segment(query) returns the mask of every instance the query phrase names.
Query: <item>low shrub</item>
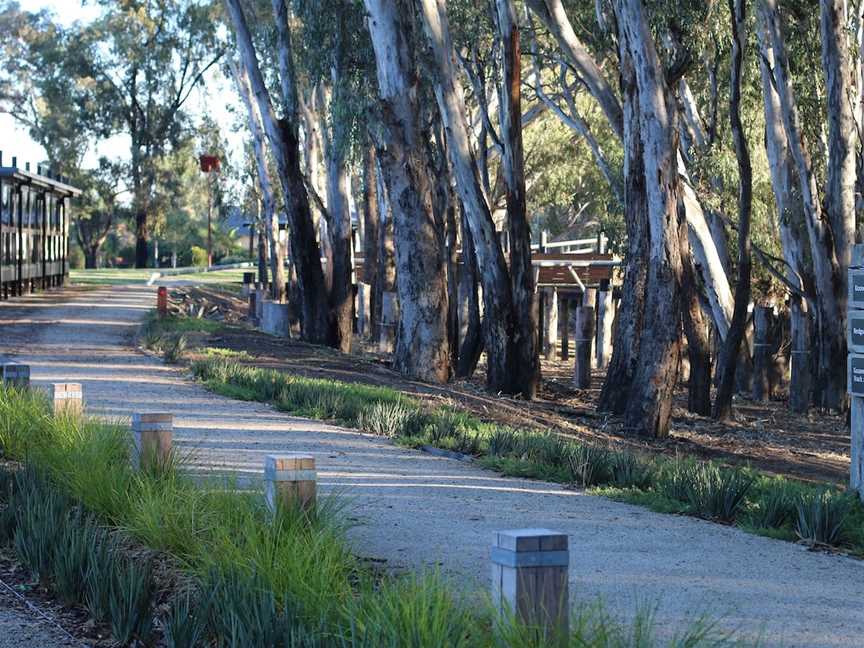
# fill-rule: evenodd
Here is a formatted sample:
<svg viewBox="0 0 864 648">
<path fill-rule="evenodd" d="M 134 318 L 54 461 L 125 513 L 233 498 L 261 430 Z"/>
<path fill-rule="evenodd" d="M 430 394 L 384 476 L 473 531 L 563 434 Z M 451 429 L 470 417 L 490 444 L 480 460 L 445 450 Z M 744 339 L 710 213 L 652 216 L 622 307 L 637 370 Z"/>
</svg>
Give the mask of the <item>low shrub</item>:
<svg viewBox="0 0 864 648">
<path fill-rule="evenodd" d="M 391 438 L 402 434 L 410 427 L 409 423 L 412 417 L 416 416 L 415 410 L 402 403 L 377 402 L 362 410 L 358 418 L 358 428 L 367 433 Z"/>
<path fill-rule="evenodd" d="M 754 478 L 743 471 L 722 469 L 711 463 L 699 465 L 689 473 L 690 481 L 684 485 L 687 492 L 687 499 L 693 510 L 697 515 L 725 522 L 733 522 L 749 490 L 753 484 Z"/>
<path fill-rule="evenodd" d="M 167 648 L 197 648 L 203 645 L 207 633 L 210 610 L 210 599 L 203 600 L 199 593 L 188 588 L 184 591 L 176 594 L 172 599 L 169 605 L 168 611 L 163 621 L 163 637 Z"/>
<path fill-rule="evenodd" d="M 768 483 L 756 493 L 746 522 L 755 529 L 779 529 L 787 526 L 797 518 L 797 496 L 792 491 L 785 480 L 777 479 Z"/>
<path fill-rule="evenodd" d="M 811 545 L 820 544 L 834 546 L 842 544 L 844 539 L 844 524 L 850 509 L 850 502 L 847 496 L 837 494 L 826 490 L 801 496 L 796 504 L 797 516 L 795 526 L 795 531 L 799 539 Z"/>
<path fill-rule="evenodd" d="M 641 460 L 631 452 L 613 452 L 610 458 L 611 484 L 620 488 L 647 489 L 655 478 L 653 464 Z"/>
<path fill-rule="evenodd" d="M 163 356 L 166 362 L 170 364 L 178 364 L 182 359 L 188 346 L 188 337 L 184 334 L 174 334 L 161 344 L 161 348 Z"/>
<path fill-rule="evenodd" d="M 116 558 L 112 564 L 110 584 L 109 615 L 112 636 L 122 644 L 127 644 L 134 639 L 146 645 L 149 641 L 153 632 L 153 579 L 152 566 L 148 560 L 132 559 L 126 557 Z"/>
<path fill-rule="evenodd" d="M 612 456 L 607 449 L 591 445 L 571 444 L 567 457 L 573 483 L 583 488 L 611 482 L 612 477 Z"/>
</svg>

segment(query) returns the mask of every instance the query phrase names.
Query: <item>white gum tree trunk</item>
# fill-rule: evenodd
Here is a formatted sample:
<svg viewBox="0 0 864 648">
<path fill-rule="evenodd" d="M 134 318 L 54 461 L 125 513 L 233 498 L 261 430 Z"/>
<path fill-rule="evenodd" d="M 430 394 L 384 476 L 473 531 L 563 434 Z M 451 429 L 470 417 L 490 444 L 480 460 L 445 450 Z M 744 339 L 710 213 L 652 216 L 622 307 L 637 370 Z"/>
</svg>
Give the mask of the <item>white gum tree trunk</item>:
<svg viewBox="0 0 864 648">
<path fill-rule="evenodd" d="M 837 290 L 845 290 L 845 267 L 840 265 L 836 249 L 832 243 L 834 239 L 832 228 L 834 223 L 823 214 L 810 154 L 802 130 L 794 92 L 789 77 L 789 64 L 776 0 L 762 0 L 759 10 L 767 45 L 771 47 L 774 57 L 773 78 L 778 97 L 781 119 L 792 159 L 795 163 L 809 240 L 816 297 L 815 321 L 818 344 L 818 384 L 821 389 L 820 399 L 822 406 L 834 409 L 842 407 L 846 399 L 845 393 L 846 315 L 841 305 L 845 303 L 845 291 L 841 297 Z M 829 159 L 828 166 L 830 188 L 832 173 L 843 173 L 836 168 L 838 161 Z M 841 241 L 848 235 L 840 233 Z M 832 136 L 837 137 L 837 132 L 832 130 Z"/>
<path fill-rule="evenodd" d="M 690 184 L 685 162 L 681 157 L 679 167 L 683 181 L 685 209 L 691 245 L 696 259 L 696 266 L 706 290 L 706 296 L 711 306 L 711 315 L 720 336 L 724 338 L 732 318 L 733 300 L 729 281 L 705 214 L 695 191 Z M 526 4 L 556 39 L 561 50 L 576 70 L 603 111 L 613 131 L 623 141 L 624 130 L 621 105 L 612 87 L 606 80 L 600 68 L 576 34 L 560 0 L 526 0 Z"/>
<path fill-rule="evenodd" d="M 320 252 L 316 240 L 308 197 L 300 168 L 300 156 L 296 117 L 296 97 L 293 93 L 293 78 L 282 79 L 283 101 L 288 119 L 278 120 L 263 77 L 240 0 L 224 0 L 236 37 L 239 54 L 248 75 L 253 96 L 259 108 L 266 135 L 276 162 L 291 231 L 290 240 L 292 261 L 296 272 L 300 298 L 299 311 L 302 338 L 308 341 L 333 345 L 335 337 L 330 328 L 329 301 L 320 260 Z M 290 43 L 288 32 L 287 9 L 283 0 L 273 0 L 276 22 L 279 27 L 279 44 L 280 68 L 283 73 L 292 74 Z"/>
<path fill-rule="evenodd" d="M 286 276 L 284 266 L 284 250 L 278 239 L 279 221 L 269 172 L 267 167 L 266 144 L 260 113 L 252 98 L 249 80 L 244 67 L 231 60 L 231 68 L 237 88 L 246 109 L 259 183 L 261 190 L 261 217 L 265 227 L 266 237 L 270 253 L 271 274 L 273 279 L 271 293 L 276 300 L 281 302 L 285 300 Z"/>
<path fill-rule="evenodd" d="M 663 71 L 645 16 L 641 0 L 617 0 L 616 5 L 619 35 L 622 49 L 631 60 L 636 82 L 635 100 L 638 104 L 638 130 L 643 149 L 643 170 L 649 239 L 648 254 L 649 262 L 640 349 L 626 412 L 627 426 L 639 434 L 649 436 L 666 436 L 670 423 L 673 392 L 677 382 L 680 360 L 680 325 L 683 278 L 683 257 L 688 254 L 685 222 L 677 215 L 680 192 L 676 114 L 674 99 L 665 85 Z"/>
<path fill-rule="evenodd" d="M 379 158 L 386 181 L 395 224 L 397 282 L 400 307 L 400 317 L 394 365 L 402 374 L 432 382 L 444 382 L 450 379 L 451 365 L 447 323 L 448 299 L 442 222 L 432 210 L 432 187 L 425 147 L 418 117 L 416 69 L 413 54 L 416 42 L 411 11 L 404 0 L 363 0 L 369 15 L 369 27 L 375 52 L 378 87 L 385 140 Z"/>
</svg>

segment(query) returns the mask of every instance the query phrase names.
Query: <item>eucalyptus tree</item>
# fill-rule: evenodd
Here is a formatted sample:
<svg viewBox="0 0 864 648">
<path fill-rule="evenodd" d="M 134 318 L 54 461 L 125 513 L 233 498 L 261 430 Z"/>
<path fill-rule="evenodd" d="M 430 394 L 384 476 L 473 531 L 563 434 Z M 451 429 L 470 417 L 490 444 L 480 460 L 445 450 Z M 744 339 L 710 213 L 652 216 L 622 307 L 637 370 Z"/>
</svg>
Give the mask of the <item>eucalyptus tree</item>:
<svg viewBox="0 0 864 648">
<path fill-rule="evenodd" d="M 449 301 L 442 216 L 433 209 L 433 186 L 427 154 L 428 133 L 421 122 L 418 92 L 420 84 L 416 56 L 422 35 L 418 33 L 412 0 L 364 0 L 375 58 L 378 84 L 378 113 L 381 118 L 381 144 L 378 157 L 384 174 L 395 225 L 397 282 L 400 305 L 400 316 L 394 364 L 403 374 L 434 382 L 445 382 L 451 377 L 452 367 L 448 322 Z"/>
<path fill-rule="evenodd" d="M 719 358 L 721 380 L 718 388 L 713 410 L 714 418 L 726 418 L 730 416 L 736 364 L 740 346 L 745 334 L 751 293 L 751 251 L 750 226 L 752 207 L 752 170 L 747 142 L 741 118 L 741 90 L 743 62 L 748 38 L 746 0 L 728 0 L 731 19 L 732 44 L 730 82 L 730 120 L 739 172 L 738 221 L 738 272 L 732 321 Z"/>
<path fill-rule="evenodd" d="M 366 144 L 366 124 L 372 96 L 368 89 L 374 74 L 371 47 L 364 24 L 365 14 L 360 4 L 349 0 L 329 0 L 325 1 L 295 0 L 297 23 L 298 76 L 301 87 L 300 98 L 307 94 L 316 101 L 301 102 L 304 118 L 304 139 L 307 143 L 307 166 L 310 186 L 314 186 L 315 153 L 311 148 L 319 137 L 325 158 L 326 202 L 322 199 L 321 209 L 326 221 L 329 241 L 328 272 L 331 287 L 330 302 L 341 349 L 348 352 L 351 343 L 353 322 L 353 292 L 351 287 L 353 263 L 349 186 L 352 172 L 352 159 L 361 157 L 358 150 Z"/>
<path fill-rule="evenodd" d="M 577 24 L 587 30 L 586 34 L 578 34 L 561 0 L 526 0 L 526 5 L 553 37 L 557 45 L 556 59 L 564 61 L 602 109 L 613 132 L 624 142 L 623 110 L 616 91 L 604 72 L 601 57 L 608 58 L 615 54 L 609 32 L 614 21 L 606 16 L 605 3 L 597 3 L 597 14 L 603 21 L 599 36 L 586 27 L 595 16 L 589 15 Z M 691 246 L 705 295 L 710 306 L 711 317 L 721 338 L 725 338 L 732 312 L 733 302 L 729 281 L 716 243 L 713 237 L 699 196 L 689 179 L 685 162 L 681 156 L 677 161 L 682 179 L 682 198 L 688 224 Z M 594 55 L 585 39 L 579 36 L 588 36 L 600 55 Z M 627 377 L 613 372 L 612 383 L 618 382 Z M 582 8 L 591 14 L 595 8 L 583 4 Z M 619 64 L 612 59 L 610 67 L 617 68 Z M 678 72 L 679 80 L 686 67 Z M 686 59 L 678 62 L 686 65 Z"/>
<path fill-rule="evenodd" d="M 0 111 L 8 114 L 27 129 L 30 137 L 45 150 L 50 172 L 64 174 L 84 190 L 73 213 L 75 238 L 84 254 L 86 268 L 96 268 L 101 248 L 117 221 L 120 211 L 117 198 L 123 193 L 124 166 L 102 159 L 97 169 L 83 169 L 83 162 L 93 140 L 110 132 L 110 116 L 99 100 L 98 71 L 94 64 L 96 37 L 92 31 L 77 24 L 67 27 L 57 24 L 47 11 L 33 12 L 23 11 L 18 3 L 7 3 L 0 12 L 0 46 L 5 63 L 0 70 Z"/>
<path fill-rule="evenodd" d="M 826 103 L 827 121 L 824 195 L 820 195 L 817 161 L 821 143 L 819 135 L 815 146 L 802 119 L 800 102 L 801 88 L 795 88 L 788 53 L 789 47 L 781 9 L 776 0 L 761 0 L 759 7 L 762 55 L 766 62 L 763 72 L 773 91 L 765 87 L 766 114 L 770 112 L 782 125 L 782 134 L 776 129 L 769 129 L 770 147 L 774 147 L 775 160 L 793 166 L 798 185 L 808 242 L 812 291 L 807 295 L 812 306 L 816 342 L 817 400 L 822 407 L 837 409 L 845 406 L 846 304 L 847 294 L 846 273 L 855 237 L 855 197 L 856 173 L 855 156 L 859 140 L 849 97 L 854 97 L 847 30 L 851 20 L 844 3 L 827 0 L 820 2 L 820 22 L 822 66 L 827 92 Z M 777 172 L 774 184 L 778 205 L 788 204 L 786 181 L 792 179 Z M 779 161 L 775 154 L 787 152 L 789 157 Z M 790 237 L 783 241 L 794 245 L 797 241 Z M 812 121 L 824 125 L 821 115 Z M 798 288 L 791 282 L 790 288 Z"/>
<path fill-rule="evenodd" d="M 258 185 L 260 189 L 261 203 L 261 219 L 264 225 L 264 231 L 269 249 L 272 283 L 270 287 L 272 298 L 280 302 L 285 301 L 286 280 L 283 248 L 279 240 L 279 219 L 268 164 L 267 145 L 259 108 L 253 99 L 246 68 L 231 58 L 229 64 L 236 87 L 246 110 L 248 127 L 250 132 Z"/>
<path fill-rule="evenodd" d="M 277 168 L 290 229 L 291 257 L 297 278 L 300 320 L 302 337 L 307 341 L 337 346 L 338 339 L 330 311 L 329 294 L 325 282 L 306 184 L 300 163 L 300 149 L 297 87 L 291 40 L 291 27 L 288 21 L 288 8 L 284 0 L 273 0 L 273 14 L 278 36 L 277 51 L 279 87 L 279 97 L 283 115 L 279 117 L 265 81 L 241 0 L 225 0 L 225 5 L 235 34 L 239 56 L 246 70 Z"/>
<path fill-rule="evenodd" d="M 95 81 L 100 85 L 100 105 L 110 107 L 113 128 L 128 135 L 130 140 L 129 183 L 131 188 L 136 240 L 136 267 L 147 267 L 149 258 L 148 243 L 150 235 L 153 195 L 159 158 L 167 153 L 182 137 L 186 124 L 184 108 L 194 89 L 201 84 L 207 71 L 215 65 L 223 54 L 216 37 L 216 14 L 213 5 L 190 0 L 102 0 L 102 15 L 86 28 L 100 43 L 94 50 Z"/>
<path fill-rule="evenodd" d="M 443 0 L 422 0 L 420 4 L 427 33 L 434 54 L 436 95 L 447 138 L 447 147 L 479 266 L 486 321 L 484 332 L 487 361 L 487 384 L 492 390 L 534 397 L 539 381 L 539 373 L 533 279 L 530 251 L 530 231 L 527 224 L 521 131 L 519 37 L 513 7 L 506 1 L 497 10 L 502 36 L 504 57 L 501 110 L 508 225 L 511 235 L 511 262 L 508 268 L 481 182 L 468 131 L 466 108 L 445 6 Z"/>
</svg>

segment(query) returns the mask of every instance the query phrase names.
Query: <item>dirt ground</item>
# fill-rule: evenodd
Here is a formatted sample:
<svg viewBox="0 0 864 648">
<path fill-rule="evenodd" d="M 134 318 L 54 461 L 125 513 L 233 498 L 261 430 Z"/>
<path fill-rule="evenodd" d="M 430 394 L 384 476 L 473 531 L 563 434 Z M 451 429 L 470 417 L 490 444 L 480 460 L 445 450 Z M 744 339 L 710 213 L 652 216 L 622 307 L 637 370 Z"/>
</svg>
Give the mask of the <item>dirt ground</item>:
<svg viewBox="0 0 864 648">
<path fill-rule="evenodd" d="M 482 363 L 472 379 L 438 387 L 407 380 L 389 368 L 389 358 L 368 341 L 355 336 L 355 352 L 349 355 L 291 340 L 277 338 L 249 328 L 245 321 L 246 303 L 235 296 L 192 287 L 174 290 L 173 301 L 219 303 L 226 322 L 233 324 L 200 342 L 237 351 L 246 351 L 254 358 L 248 363 L 309 376 L 388 386 L 435 404 L 451 404 L 470 410 L 482 418 L 514 426 L 550 429 L 593 442 L 670 455 L 679 453 L 736 464 L 748 464 L 765 471 L 806 480 L 823 481 L 844 485 L 849 477 L 849 436 L 845 417 L 812 412 L 808 416 L 790 412 L 784 401 L 755 402 L 736 396 L 733 422 L 721 423 L 686 411 L 686 388 L 678 389 L 670 437 L 660 440 L 648 440 L 625 435 L 619 418 L 596 412 L 595 406 L 605 374 L 595 370 L 591 389 L 579 390 L 572 388 L 572 361 L 542 360 L 542 381 L 539 397 L 532 402 L 491 394 L 484 389 L 485 368 Z"/>
</svg>

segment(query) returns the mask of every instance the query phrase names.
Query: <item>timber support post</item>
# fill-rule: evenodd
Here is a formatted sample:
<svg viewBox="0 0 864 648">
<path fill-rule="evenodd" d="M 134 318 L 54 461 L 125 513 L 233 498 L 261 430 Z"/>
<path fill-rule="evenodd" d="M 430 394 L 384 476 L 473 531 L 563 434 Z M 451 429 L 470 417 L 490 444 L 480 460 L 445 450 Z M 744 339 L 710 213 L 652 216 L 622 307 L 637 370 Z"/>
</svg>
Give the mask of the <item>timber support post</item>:
<svg viewBox="0 0 864 648">
<path fill-rule="evenodd" d="M 592 345 L 594 334 L 595 311 L 593 307 L 587 306 L 580 306 L 576 312 L 576 325 L 574 377 L 574 386 L 578 389 L 587 389 L 591 384 Z"/>
<path fill-rule="evenodd" d="M 395 348 L 396 330 L 398 319 L 397 293 L 392 291 L 384 291 L 382 294 L 382 312 L 380 326 L 379 352 L 388 353 L 393 352 Z"/>
<path fill-rule="evenodd" d="M 544 345 L 543 347 L 545 359 L 550 360 L 555 358 L 558 340 L 558 296 L 557 291 L 554 287 L 545 289 L 543 321 L 544 327 L 543 337 Z"/>
<path fill-rule="evenodd" d="M 560 301 L 561 336 L 561 350 L 560 355 L 561 359 L 565 361 L 569 359 L 570 319 L 570 296 L 564 296 Z"/>
<path fill-rule="evenodd" d="M 612 355 L 612 339 L 614 315 L 614 304 L 612 287 L 608 279 L 603 279 L 600 283 L 597 301 L 596 360 L 596 367 L 603 370 L 607 367 Z"/>
<path fill-rule="evenodd" d="M 265 500 L 269 510 L 274 513 L 279 509 L 299 509 L 310 513 L 316 507 L 317 483 L 315 457 L 308 454 L 290 453 L 280 455 L 269 455 L 265 457 L 264 468 L 264 488 Z"/>
<path fill-rule="evenodd" d="M 807 308 L 807 302 L 798 295 L 792 295 L 790 301 L 790 322 L 791 336 L 789 406 L 793 412 L 806 413 L 809 409 L 812 396 L 812 373 L 810 355 L 810 320 Z M 864 313 L 858 320 L 861 329 L 862 341 L 864 343 Z M 855 315 L 854 311 L 849 311 L 849 320 Z"/>
<path fill-rule="evenodd" d="M 30 366 L 26 364 L 22 364 L 14 362 L 10 362 L 2 365 L 2 379 L 4 387 L 12 387 L 19 390 L 29 389 L 30 385 Z"/>
<path fill-rule="evenodd" d="M 362 282 L 357 282 L 357 288 L 356 301 L 357 305 L 356 309 L 357 315 L 357 334 L 363 337 L 369 336 L 371 332 L 371 307 L 372 285 Z"/>
<path fill-rule="evenodd" d="M 596 326 L 598 291 L 596 288 L 588 288 L 586 287 L 583 293 L 582 300 L 582 306 L 592 308 L 592 313 L 595 319 L 591 329 L 591 336 L 595 336 Z M 591 368 L 596 368 L 597 362 L 595 355 L 591 354 L 589 358 Z M 579 330 L 577 324 L 577 331 Z"/>
<path fill-rule="evenodd" d="M 771 363 L 771 355 L 772 346 L 769 339 L 771 328 L 771 321 L 774 309 L 766 306 L 756 306 L 753 312 L 754 334 L 752 397 L 754 401 L 764 401 L 770 397 L 771 389 L 769 378 L 769 367 Z"/>
<path fill-rule="evenodd" d="M 173 413 L 134 413 L 132 417 L 132 434 L 133 438 L 132 459 L 133 466 L 138 470 L 162 470 L 169 464 L 172 452 L 173 432 Z"/>
<path fill-rule="evenodd" d="M 493 604 L 505 618 L 511 615 L 524 624 L 538 628 L 551 646 L 569 635 L 569 558 L 568 535 L 547 529 L 518 529 L 496 532 L 491 552 Z"/>
</svg>

